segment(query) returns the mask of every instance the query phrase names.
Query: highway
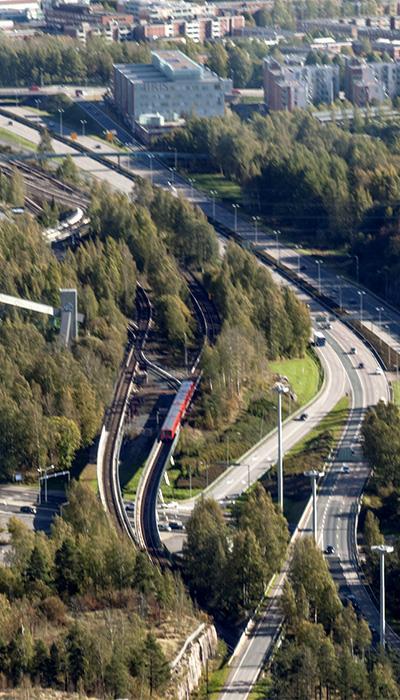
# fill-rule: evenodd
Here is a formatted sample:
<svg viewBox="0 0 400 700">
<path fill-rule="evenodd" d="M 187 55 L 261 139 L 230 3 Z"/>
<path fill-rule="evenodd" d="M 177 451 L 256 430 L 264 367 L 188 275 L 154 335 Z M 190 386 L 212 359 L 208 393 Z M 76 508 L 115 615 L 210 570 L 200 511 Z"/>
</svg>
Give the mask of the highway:
<svg viewBox="0 0 400 700">
<path fill-rule="evenodd" d="M 321 395 L 309 410 L 309 421 L 303 422 L 292 420 L 285 425 L 284 438 L 285 450 L 294 444 L 333 406 L 346 390 L 352 394 L 352 418 L 332 472 L 326 477 L 318 501 L 321 545 L 333 544 L 336 548 L 336 556 L 331 563 L 335 567 L 340 556 L 340 567 L 347 585 L 351 586 L 371 624 L 376 627 L 376 612 L 360 583 L 354 563 L 354 511 L 368 470 L 362 460 L 356 437 L 365 407 L 375 403 L 381 398 L 387 398 L 388 390 L 385 377 L 375 373 L 377 363 L 375 358 L 359 339 L 339 321 L 335 321 L 328 335 L 329 345 L 320 352 L 327 372 L 326 385 Z M 271 602 L 272 608 L 243 647 L 235 662 L 225 695 L 230 698 L 247 698 L 249 690 L 259 672 L 279 622 L 279 591 L 283 578 L 278 576 Z M 276 457 L 276 438 L 271 437 L 239 467 L 234 467 L 225 478 L 212 487 L 210 492 L 218 499 L 247 488 L 248 475 L 253 482 Z M 318 280 L 318 266 L 310 260 L 304 260 L 291 248 L 279 245 L 267 235 L 258 236 L 257 245 L 289 267 L 297 270 L 316 287 L 320 284 L 323 291 L 337 291 L 337 281 L 334 273 L 325 269 Z M 209 216 L 214 213 L 212 202 L 176 175 L 171 186 L 171 172 L 153 164 L 151 172 L 147 166 L 147 175 L 152 177 L 154 183 L 169 188 L 199 204 Z M 353 312 L 356 300 L 363 305 L 364 321 L 376 321 L 376 306 L 384 303 L 368 292 L 362 295 L 362 302 L 359 302 L 359 287 L 347 281 L 342 288 L 342 305 Z M 238 231 L 243 237 L 254 242 L 256 232 L 247 221 L 222 207 L 215 205 L 215 220 Z M 130 192 L 133 186 L 130 180 L 101 165 L 101 177 L 111 182 L 112 186 Z M 380 327 L 388 319 L 393 342 L 397 343 L 400 326 L 400 315 L 385 306 Z M 88 161 L 88 169 L 95 174 L 98 166 L 89 157 L 79 159 L 79 166 Z M 351 466 L 350 474 L 338 471 L 344 457 Z M 27 138 L 32 139 L 33 130 L 23 126 L 21 132 Z M 66 146 L 54 141 L 56 152 L 65 152 Z M 359 370 L 353 366 L 361 360 L 365 363 L 365 369 Z M 357 347 L 357 357 L 348 355 L 350 347 Z M 315 302 L 309 302 L 313 313 L 319 311 Z M 310 531 L 307 522 L 303 531 Z M 20 124 L 14 127 L 20 133 Z M 146 170 L 145 163 L 139 174 Z M 0 126 L 5 126 L 0 116 Z"/>
<path fill-rule="evenodd" d="M 318 542 L 324 550 L 329 544 L 335 547 L 335 554 L 327 558 L 335 579 L 346 594 L 354 595 L 371 627 L 376 631 L 379 627 L 379 614 L 360 580 L 355 560 L 356 552 L 354 521 L 359 497 L 368 474 L 368 467 L 363 461 L 358 439 L 363 413 L 368 405 L 373 405 L 382 398 L 388 399 L 388 386 L 384 376 L 374 374 L 376 362 L 374 357 L 360 340 L 354 340 L 354 336 L 348 328 L 338 321 L 333 324 L 329 334 L 330 349 L 341 364 L 341 374 L 346 373 L 351 389 L 351 416 L 339 447 L 320 486 L 317 500 L 318 522 Z M 268 597 L 268 605 L 266 611 L 249 635 L 243 638 L 240 648 L 232 661 L 230 674 L 221 695 L 221 700 L 246 700 L 259 675 L 267 656 L 271 652 L 283 621 L 279 601 L 284 581 L 288 570 L 290 553 L 280 574 L 276 579 Z M 310 535 L 312 530 L 312 517 L 310 509 L 296 536 Z M 357 356 L 350 355 L 348 351 L 351 345 L 357 346 Z M 365 362 L 365 370 L 356 369 L 359 361 Z M 343 472 L 343 464 L 349 465 L 350 473 Z M 390 631 L 388 638 L 394 639 Z"/>
</svg>

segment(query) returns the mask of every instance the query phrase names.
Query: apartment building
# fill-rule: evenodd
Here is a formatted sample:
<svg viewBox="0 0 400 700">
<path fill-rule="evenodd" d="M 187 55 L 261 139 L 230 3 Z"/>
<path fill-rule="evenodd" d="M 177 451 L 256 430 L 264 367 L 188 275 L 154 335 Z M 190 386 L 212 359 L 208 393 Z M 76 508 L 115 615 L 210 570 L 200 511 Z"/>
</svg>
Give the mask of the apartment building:
<svg viewBox="0 0 400 700">
<path fill-rule="evenodd" d="M 135 28 L 135 38 L 138 40 L 154 40 L 162 38 L 171 38 L 186 37 L 191 39 L 196 42 L 203 42 L 207 40 L 211 40 L 234 35 L 240 33 L 245 25 L 245 18 L 241 15 L 228 16 L 192 17 L 181 20 L 174 19 L 169 21 L 154 23 L 156 22 L 143 23 Z"/>
<path fill-rule="evenodd" d="M 268 57 L 264 60 L 264 101 L 269 110 L 282 110 L 291 111 L 297 108 L 302 110 L 310 104 L 331 104 L 339 95 L 339 70 L 337 66 L 314 65 L 305 65 L 304 60 L 297 56 L 286 56 L 284 66 L 275 59 Z"/>
<path fill-rule="evenodd" d="M 344 81 L 345 79 L 345 95 L 351 102 L 359 106 L 364 106 L 372 103 L 381 102 L 388 98 L 392 99 L 400 95 L 400 61 L 380 62 L 367 63 L 365 60 L 358 59 L 354 59 L 346 62 Z"/>
<path fill-rule="evenodd" d="M 196 63 L 180 51 L 168 50 L 152 52 L 152 64 L 120 64 L 114 66 L 112 91 L 115 107 L 134 130 L 135 124 L 146 120 L 152 115 L 166 121 L 173 121 L 192 114 L 202 117 L 220 116 L 224 114 L 225 104 L 225 93 L 232 93 L 232 81 L 220 77 L 205 67 Z"/>
</svg>

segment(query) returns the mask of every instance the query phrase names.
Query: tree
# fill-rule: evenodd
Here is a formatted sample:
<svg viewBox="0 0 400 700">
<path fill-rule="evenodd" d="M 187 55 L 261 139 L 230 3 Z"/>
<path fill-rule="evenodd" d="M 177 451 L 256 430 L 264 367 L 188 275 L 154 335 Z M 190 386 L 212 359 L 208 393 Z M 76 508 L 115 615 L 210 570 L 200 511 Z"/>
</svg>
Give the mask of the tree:
<svg viewBox="0 0 400 700">
<path fill-rule="evenodd" d="M 79 170 L 74 161 L 72 157 L 68 154 L 63 160 L 56 170 L 56 174 L 60 179 L 72 184 L 77 185 L 79 184 L 81 179 Z"/>
<path fill-rule="evenodd" d="M 155 690 L 160 691 L 167 683 L 170 677 L 169 667 L 164 655 L 160 646 L 152 634 L 148 633 L 144 648 L 144 664 L 150 692 L 150 697 L 152 697 Z"/>
<path fill-rule="evenodd" d="M 368 509 L 366 515 L 364 525 L 364 538 L 366 547 L 370 548 L 374 545 L 384 544 L 384 540 L 383 536 L 380 531 L 379 521 L 372 511 Z"/>
<path fill-rule="evenodd" d="M 121 648 L 114 648 L 110 662 L 106 668 L 104 681 L 107 691 L 112 694 L 113 697 L 123 697 L 126 695 L 129 688 L 130 681 L 128 672 Z"/>
<path fill-rule="evenodd" d="M 81 443 L 81 437 L 79 427 L 72 419 L 60 416 L 49 417 L 48 425 L 50 449 L 54 460 L 62 470 L 69 469 L 76 452 Z"/>
<path fill-rule="evenodd" d="M 40 131 L 40 139 L 39 143 L 37 147 L 37 154 L 42 155 L 54 153 L 54 149 L 52 143 L 52 139 L 46 127 Z M 46 167 L 48 165 L 44 159 L 42 162 L 42 167 Z"/>
<path fill-rule="evenodd" d="M 23 176 L 15 167 L 13 170 L 9 184 L 9 189 L 7 199 L 12 205 L 21 207 L 24 206 L 25 196 L 26 195 L 25 184 Z"/>
<path fill-rule="evenodd" d="M 71 629 L 68 634 L 65 641 L 66 659 L 66 667 L 67 677 L 72 684 L 73 688 L 76 690 L 80 681 L 84 681 L 85 677 L 89 670 L 88 645 L 88 641 L 85 637 L 81 628 L 76 623 Z"/>
<path fill-rule="evenodd" d="M 57 590 L 61 596 L 66 595 L 74 595 L 79 591 L 82 580 L 82 574 L 77 547 L 71 539 L 66 539 L 61 546 L 55 553 L 55 583 Z"/>
<path fill-rule="evenodd" d="M 208 67 L 218 75 L 223 78 L 227 77 L 228 71 L 228 60 L 229 58 L 228 53 L 222 43 L 216 43 L 218 42 L 212 44 L 208 51 L 207 62 Z"/>
<path fill-rule="evenodd" d="M 229 55 L 229 70 L 233 80 L 235 87 L 241 88 L 246 86 L 250 79 L 252 72 L 252 64 L 248 53 L 244 50 L 237 46 L 234 45 L 229 47 L 228 51 Z"/>
</svg>

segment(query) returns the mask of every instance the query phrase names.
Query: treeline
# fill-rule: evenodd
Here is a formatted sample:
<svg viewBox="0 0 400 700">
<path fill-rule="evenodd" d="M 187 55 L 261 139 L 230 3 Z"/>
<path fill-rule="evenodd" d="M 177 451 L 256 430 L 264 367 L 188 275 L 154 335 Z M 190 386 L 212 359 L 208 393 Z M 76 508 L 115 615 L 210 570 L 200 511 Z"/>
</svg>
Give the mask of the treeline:
<svg viewBox="0 0 400 700">
<path fill-rule="evenodd" d="M 372 469 L 372 475 L 368 483 L 360 520 L 363 525 L 364 562 L 366 574 L 378 597 L 380 584 L 379 576 L 380 566 L 379 555 L 371 550 L 372 546 L 385 543 L 382 531 L 386 533 L 394 547 L 394 552 L 387 557 L 385 563 L 387 590 L 387 602 L 388 614 L 391 620 L 397 620 L 399 616 L 398 609 L 398 597 L 400 593 L 400 546 L 398 536 L 400 529 L 400 509 L 399 505 L 400 489 L 400 464 L 398 453 L 400 446 L 400 410 L 395 404 L 386 404 L 382 401 L 374 407 L 368 409 L 362 427 L 364 454 Z"/>
<path fill-rule="evenodd" d="M 271 685 L 268 694 L 269 700 L 307 700 L 312 697 L 339 697 L 343 700 L 395 700 L 400 698 L 400 688 L 398 682 L 398 667 L 393 667 L 388 657 L 382 651 L 374 652 L 371 648 L 371 633 L 365 619 L 357 617 L 351 604 L 342 605 L 323 556 L 311 538 L 302 538 L 296 544 L 288 578 L 282 597 L 282 608 L 285 615 L 285 638 L 273 661 L 270 676 Z"/>
<path fill-rule="evenodd" d="M 252 612 L 258 603 L 272 574 L 279 569 L 284 556 L 288 539 L 287 523 L 274 504 L 270 496 L 259 483 L 238 503 L 234 512 L 234 522 L 232 526 L 227 525 L 219 504 L 211 499 L 198 501 L 187 524 L 187 541 L 184 546 L 183 557 L 183 565 L 185 577 L 191 592 L 199 603 L 221 618 L 237 621 Z"/>
<path fill-rule="evenodd" d="M 267 116 L 255 115 L 250 122 L 244 123 L 234 114 L 208 120 L 193 118 L 188 121 L 186 128 L 165 139 L 163 147 L 175 147 L 183 152 L 208 154 L 208 160 L 202 161 L 205 170 L 221 173 L 241 185 L 243 205 L 252 213 L 262 216 L 271 226 L 282 227 L 293 241 L 307 241 L 311 246 L 334 247 L 344 246 L 360 258 L 360 277 L 377 291 L 385 294 L 395 301 L 400 301 L 399 270 L 399 234 L 400 208 L 399 148 L 394 131 L 387 133 L 387 146 L 378 135 L 368 134 L 369 117 L 365 119 L 356 111 L 354 125 L 321 124 L 307 112 L 299 111 L 295 113 L 272 113 Z"/>
<path fill-rule="evenodd" d="M 112 63 L 149 62 L 150 51 L 148 46 L 135 42 L 109 42 L 100 38 L 94 38 L 83 44 L 67 37 L 44 36 L 29 38 L 22 42 L 16 42 L 6 37 L 2 37 L 0 43 L 0 85 L 5 86 L 28 86 L 32 84 L 43 85 L 66 83 L 80 84 L 86 81 L 108 85 L 112 74 Z"/>
<path fill-rule="evenodd" d="M 57 338 L 58 330 L 46 318 L 30 312 L 20 312 L 11 307 L 3 307 L 0 328 L 0 389 L 2 408 L 0 415 L 0 478 L 11 478 L 19 469 L 33 471 L 52 463 L 61 468 L 69 468 L 78 447 L 90 444 L 99 429 L 105 405 L 109 399 L 117 367 L 121 359 L 126 336 L 126 324 L 123 313 L 133 313 L 136 279 L 135 264 L 125 244 L 113 241 L 91 243 L 81 247 L 76 254 L 69 252 L 62 264 L 58 262 L 42 239 L 41 229 L 27 215 L 14 223 L 4 220 L 0 225 L 0 245 L 2 289 L 5 293 L 60 306 L 60 287 L 74 287 L 78 289 L 79 307 L 85 318 L 78 340 L 71 350 L 61 348 Z"/>
<path fill-rule="evenodd" d="M 18 518 L 11 519 L 9 526 L 11 546 L 6 565 L 0 565 L 0 651 L 1 661 L 0 682 L 3 689 L 19 685 L 38 686 L 100 697 L 162 697 L 170 676 L 168 663 L 160 642 L 149 630 L 157 628 L 159 638 L 164 628 L 179 634 L 175 621 L 179 616 L 183 629 L 196 624 L 191 605 L 178 579 L 152 565 L 145 554 L 137 551 L 111 527 L 95 495 L 88 489 L 73 481 L 69 494 L 69 503 L 64 509 L 63 519 L 56 517 L 50 536 L 30 531 Z"/>
<path fill-rule="evenodd" d="M 204 351 L 202 365 L 204 370 L 202 403 L 205 423 L 209 428 L 216 427 L 241 405 L 249 387 L 266 388 L 270 383 L 267 360 L 279 357 L 303 357 L 310 335 L 310 321 L 308 311 L 288 287 L 280 288 L 274 283 L 268 269 L 260 266 L 254 256 L 240 248 L 237 244 L 229 242 L 221 266 L 205 273 L 204 283 L 223 320 L 222 331 L 215 346 Z"/>
</svg>

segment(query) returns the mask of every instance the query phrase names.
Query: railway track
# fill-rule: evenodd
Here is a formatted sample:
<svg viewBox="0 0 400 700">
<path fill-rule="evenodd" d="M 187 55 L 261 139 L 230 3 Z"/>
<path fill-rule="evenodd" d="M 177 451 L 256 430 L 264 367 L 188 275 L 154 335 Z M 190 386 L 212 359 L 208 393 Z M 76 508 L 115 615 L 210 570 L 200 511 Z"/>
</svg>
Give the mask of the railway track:
<svg viewBox="0 0 400 700">
<path fill-rule="evenodd" d="M 138 284 L 136 299 L 137 320 L 135 324 L 130 324 L 128 328 L 128 344 L 122 367 L 115 387 L 113 401 L 106 414 L 104 427 L 106 437 L 100 475 L 106 510 L 118 530 L 125 533 L 134 541 L 134 533 L 125 511 L 120 487 L 118 470 L 120 449 L 123 436 L 123 427 L 127 405 L 133 382 L 140 365 L 140 354 L 146 341 L 152 318 L 152 308 L 145 292 Z"/>
</svg>

